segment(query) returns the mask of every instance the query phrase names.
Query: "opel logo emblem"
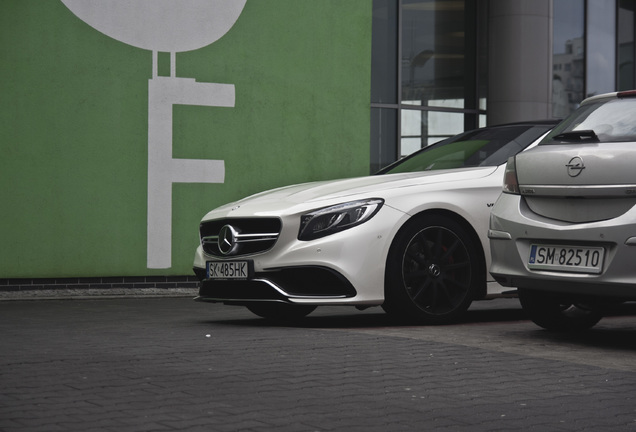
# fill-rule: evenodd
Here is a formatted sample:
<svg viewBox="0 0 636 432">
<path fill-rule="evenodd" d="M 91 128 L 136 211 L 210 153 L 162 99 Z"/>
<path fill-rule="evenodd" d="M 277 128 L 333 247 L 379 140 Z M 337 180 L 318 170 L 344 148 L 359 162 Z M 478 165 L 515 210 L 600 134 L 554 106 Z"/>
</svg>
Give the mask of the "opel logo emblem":
<svg viewBox="0 0 636 432">
<path fill-rule="evenodd" d="M 236 243 L 238 233 L 235 228 L 230 225 L 226 225 L 221 228 L 219 233 L 218 240 L 218 245 L 220 252 L 224 255 L 228 255 L 232 253 L 236 248 L 237 242 Z"/>
<path fill-rule="evenodd" d="M 568 164 L 565 165 L 567 169 L 568 175 L 571 177 L 576 177 L 581 174 L 581 173 L 585 168 L 583 161 L 580 157 L 576 156 L 571 159 Z"/>
</svg>

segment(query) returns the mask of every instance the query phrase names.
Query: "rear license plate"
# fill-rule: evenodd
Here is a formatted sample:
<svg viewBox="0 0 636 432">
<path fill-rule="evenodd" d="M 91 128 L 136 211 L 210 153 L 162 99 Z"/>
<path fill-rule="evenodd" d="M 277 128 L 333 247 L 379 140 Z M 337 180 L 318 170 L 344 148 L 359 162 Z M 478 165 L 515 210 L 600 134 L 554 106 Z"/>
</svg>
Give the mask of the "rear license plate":
<svg viewBox="0 0 636 432">
<path fill-rule="evenodd" d="M 601 273 L 604 255 L 604 249 L 601 247 L 583 247 L 550 245 L 532 244 L 528 261 L 528 267 L 532 269 L 541 269 L 562 271 L 584 273 L 597 274 Z"/>
<path fill-rule="evenodd" d="M 207 261 L 207 275 L 208 279 L 247 279 L 251 278 L 253 271 L 253 261 Z"/>
</svg>

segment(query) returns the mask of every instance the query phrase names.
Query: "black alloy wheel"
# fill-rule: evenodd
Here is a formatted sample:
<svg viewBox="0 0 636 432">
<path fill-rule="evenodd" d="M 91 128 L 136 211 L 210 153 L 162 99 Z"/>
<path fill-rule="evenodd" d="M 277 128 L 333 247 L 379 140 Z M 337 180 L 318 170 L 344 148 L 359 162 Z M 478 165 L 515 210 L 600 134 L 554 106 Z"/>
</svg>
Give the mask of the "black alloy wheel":
<svg viewBox="0 0 636 432">
<path fill-rule="evenodd" d="M 454 321 L 463 315 L 485 283 L 485 263 L 467 231 L 459 223 L 440 215 L 424 215 L 413 219 L 406 224 L 396 236 L 390 249 L 387 263 L 385 285 L 385 302 L 382 306 L 387 312 L 396 316 L 431 324 L 440 324 Z"/>
</svg>

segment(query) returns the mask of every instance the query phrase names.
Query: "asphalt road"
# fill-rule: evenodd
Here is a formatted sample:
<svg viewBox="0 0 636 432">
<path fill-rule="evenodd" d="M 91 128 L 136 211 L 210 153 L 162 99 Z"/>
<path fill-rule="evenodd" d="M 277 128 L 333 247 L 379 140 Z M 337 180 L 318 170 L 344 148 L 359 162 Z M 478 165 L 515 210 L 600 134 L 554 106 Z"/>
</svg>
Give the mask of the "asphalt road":
<svg viewBox="0 0 636 432">
<path fill-rule="evenodd" d="M 0 301 L 0 431 L 411 431 L 636 431 L 636 314 L 632 307 L 605 319 L 589 332 L 573 335 L 546 333 L 527 320 L 515 299 L 476 302 L 462 323 L 443 326 L 397 326 L 378 308 L 361 311 L 349 308 L 329 307 L 319 308 L 298 326 L 275 325 L 254 316 L 243 308 L 197 303 L 188 298 L 127 298 L 111 299 Z"/>
</svg>

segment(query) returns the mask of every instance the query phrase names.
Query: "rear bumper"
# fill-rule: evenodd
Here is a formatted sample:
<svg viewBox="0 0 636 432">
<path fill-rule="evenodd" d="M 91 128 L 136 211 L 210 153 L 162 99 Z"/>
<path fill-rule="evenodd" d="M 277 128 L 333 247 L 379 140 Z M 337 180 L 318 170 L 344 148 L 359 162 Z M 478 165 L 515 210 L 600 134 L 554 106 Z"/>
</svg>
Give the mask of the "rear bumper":
<svg viewBox="0 0 636 432">
<path fill-rule="evenodd" d="M 569 223 L 543 218 L 531 212 L 518 195 L 502 194 L 493 209 L 491 214 L 489 234 L 492 258 L 490 272 L 497 282 L 501 285 L 542 291 L 573 296 L 583 296 L 604 297 L 625 300 L 636 300 L 636 247 L 632 236 L 636 231 L 636 210 L 631 210 L 621 216 L 614 219 L 590 223 Z M 605 257 L 600 274 L 575 273 L 564 271 L 530 269 L 527 264 L 530 252 L 530 246 L 534 243 L 544 243 L 562 245 L 604 247 Z"/>
<path fill-rule="evenodd" d="M 631 286 L 623 284 L 600 283 L 596 282 L 564 281 L 562 277 L 551 279 L 544 277 L 534 277 L 526 275 L 518 276 L 507 274 L 498 274 L 492 273 L 492 275 L 499 284 L 506 286 L 510 286 L 525 289 L 547 292 L 555 294 L 562 294 L 569 297 L 586 298 L 605 298 L 623 301 L 631 301 L 636 300 L 636 285 Z"/>
</svg>

